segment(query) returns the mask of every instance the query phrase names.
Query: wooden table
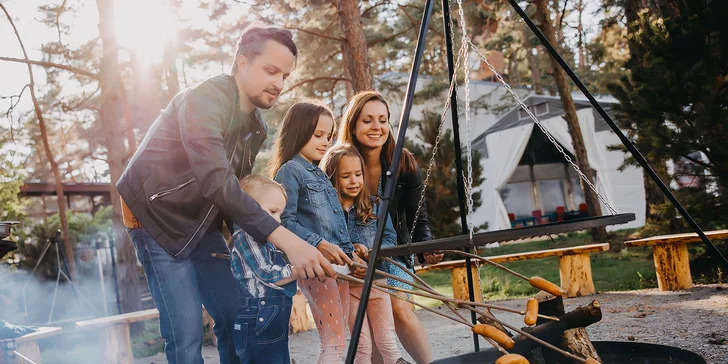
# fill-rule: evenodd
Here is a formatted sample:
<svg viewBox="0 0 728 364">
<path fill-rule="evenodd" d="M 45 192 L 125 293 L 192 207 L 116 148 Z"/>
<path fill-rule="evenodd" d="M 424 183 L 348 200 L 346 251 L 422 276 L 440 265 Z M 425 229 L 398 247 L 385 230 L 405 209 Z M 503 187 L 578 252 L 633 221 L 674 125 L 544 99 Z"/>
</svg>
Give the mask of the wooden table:
<svg viewBox="0 0 728 364">
<path fill-rule="evenodd" d="M 692 279 L 689 264 L 689 259 L 687 247 L 689 243 L 701 242 L 700 237 L 695 233 L 682 233 L 678 234 L 665 235 L 626 241 L 624 243 L 626 247 L 643 246 L 652 246 L 653 252 L 653 256 L 656 270 L 659 290 L 664 291 L 671 291 L 685 289 L 692 287 Z M 728 230 L 718 230 L 716 231 L 708 231 L 704 233 L 710 240 L 721 240 L 728 239 Z"/>
<path fill-rule="evenodd" d="M 36 363 L 41 363 L 40 349 L 37 340 L 57 335 L 61 333 L 62 329 L 61 327 L 40 327 L 37 331 L 14 339 L 17 345 L 16 352 L 30 360 Z M 28 362 L 17 354 L 13 364 L 23 364 Z"/>
<path fill-rule="evenodd" d="M 114 364 L 133 364 L 134 360 L 132 352 L 132 346 L 130 334 L 130 323 L 158 318 L 159 314 L 157 308 L 146 310 L 133 312 L 117 315 L 76 322 L 76 326 L 80 328 L 96 329 L 101 331 L 100 334 L 102 349 L 103 363 Z"/>
</svg>

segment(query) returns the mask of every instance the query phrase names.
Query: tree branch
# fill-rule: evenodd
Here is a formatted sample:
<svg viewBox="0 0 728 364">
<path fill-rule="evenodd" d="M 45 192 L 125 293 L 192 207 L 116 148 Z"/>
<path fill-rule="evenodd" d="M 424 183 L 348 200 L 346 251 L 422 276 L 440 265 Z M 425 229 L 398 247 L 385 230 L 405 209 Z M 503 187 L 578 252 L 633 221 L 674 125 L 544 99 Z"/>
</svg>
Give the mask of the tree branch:
<svg viewBox="0 0 728 364">
<path fill-rule="evenodd" d="M 416 27 L 413 23 L 410 27 L 402 31 L 396 33 L 384 38 L 374 40 L 370 43 L 366 44 L 370 47 L 387 41 L 388 41 L 401 35 L 408 32 Z"/>
<path fill-rule="evenodd" d="M 566 0 L 564 3 L 563 9 L 562 10 L 560 15 L 559 13 L 559 26 L 558 28 L 560 32 L 562 28 L 562 27 L 567 4 L 568 4 L 568 0 Z"/>
<path fill-rule="evenodd" d="M 0 2 L 0 8 L 6 16 L 16 36 L 24 57 L 24 63 L 26 63 L 29 75 L 29 89 L 35 112 L 38 121 L 46 157 L 50 164 L 54 176 L 58 205 L 58 211 L 60 216 L 64 249 L 67 257 L 69 261 L 68 268 L 70 279 L 73 283 L 76 278 L 76 267 L 66 215 L 66 208 L 61 177 L 58 165 L 50 148 L 45 121 L 34 89 L 35 85 L 31 64 L 32 64 L 28 57 L 23 41 L 19 34 L 18 30 L 4 5 Z"/>
<path fill-rule="evenodd" d="M 704 167 L 712 170 L 715 167 L 711 164 L 709 164 L 694 158 L 689 156 L 690 155 L 682 155 L 681 157 L 686 159 L 696 164 L 700 165 Z"/>
<path fill-rule="evenodd" d="M 313 35 L 319 37 L 327 39 L 335 40 L 340 42 L 345 40 L 344 38 L 332 36 L 320 33 L 317 32 L 312 30 L 296 27 L 292 27 L 288 29 L 290 29 Z"/>
<path fill-rule="evenodd" d="M 68 71 L 76 74 L 81 75 L 97 80 L 99 80 L 99 76 L 97 74 L 77 68 L 70 66 L 44 61 L 38 61 L 27 59 L 23 59 L 8 57 L 4 57 L 0 56 L 0 61 L 4 61 L 21 63 L 25 63 L 29 65 L 35 65 L 47 68 L 56 68 Z"/>
<path fill-rule="evenodd" d="M 366 17 L 369 12 L 378 7 L 382 5 L 384 5 L 390 2 L 391 1 L 385 0 L 380 2 L 379 2 L 364 10 L 361 15 L 362 18 Z"/>
<path fill-rule="evenodd" d="M 341 81 L 351 82 L 350 78 L 342 77 L 317 77 L 315 78 L 309 79 L 301 81 L 288 88 L 288 89 L 282 92 L 279 96 L 290 92 L 296 88 L 308 83 L 324 80 Z"/>
</svg>

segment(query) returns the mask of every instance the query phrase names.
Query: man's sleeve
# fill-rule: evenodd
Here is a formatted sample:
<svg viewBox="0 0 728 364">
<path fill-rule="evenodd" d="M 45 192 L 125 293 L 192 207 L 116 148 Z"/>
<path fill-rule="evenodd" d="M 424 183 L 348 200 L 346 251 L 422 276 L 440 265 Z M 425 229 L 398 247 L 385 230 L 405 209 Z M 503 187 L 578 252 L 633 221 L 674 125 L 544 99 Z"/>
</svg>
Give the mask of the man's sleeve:
<svg viewBox="0 0 728 364">
<path fill-rule="evenodd" d="M 230 122 L 228 118 L 230 109 L 229 100 L 222 88 L 212 82 L 205 82 L 191 91 L 179 109 L 179 119 L 181 139 L 193 172 L 201 188 L 203 196 L 223 211 L 225 215 L 251 235 L 257 241 L 266 241 L 268 237 L 280 224 L 261 208 L 257 202 L 240 189 L 238 180 L 234 175 L 224 147 L 223 132 Z"/>
</svg>

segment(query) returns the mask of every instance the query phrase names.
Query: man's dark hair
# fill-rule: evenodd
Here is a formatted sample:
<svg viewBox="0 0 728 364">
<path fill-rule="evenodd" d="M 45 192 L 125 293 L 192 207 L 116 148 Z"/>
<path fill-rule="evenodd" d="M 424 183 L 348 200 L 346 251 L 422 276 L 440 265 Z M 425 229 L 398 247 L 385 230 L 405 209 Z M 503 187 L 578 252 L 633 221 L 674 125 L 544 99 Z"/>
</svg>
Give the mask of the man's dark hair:
<svg viewBox="0 0 728 364">
<path fill-rule="evenodd" d="M 239 56 L 244 56 L 250 60 L 262 54 L 265 44 L 269 40 L 273 40 L 287 47 L 296 58 L 298 54 L 297 48 L 293 40 L 292 34 L 289 30 L 272 26 L 267 26 L 258 22 L 254 22 L 244 29 L 238 41 L 231 73 L 234 75 L 237 70 L 237 60 Z"/>
</svg>

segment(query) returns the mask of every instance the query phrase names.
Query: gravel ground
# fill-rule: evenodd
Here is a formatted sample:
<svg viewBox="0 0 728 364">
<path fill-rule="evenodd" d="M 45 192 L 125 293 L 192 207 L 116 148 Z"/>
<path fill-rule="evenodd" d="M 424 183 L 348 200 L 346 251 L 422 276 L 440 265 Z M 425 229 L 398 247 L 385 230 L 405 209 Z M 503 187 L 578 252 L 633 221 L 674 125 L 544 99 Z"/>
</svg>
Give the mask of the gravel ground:
<svg viewBox="0 0 728 364">
<path fill-rule="evenodd" d="M 586 297 L 565 300 L 567 311 L 595 300 L 601 303 L 603 319 L 587 329 L 592 340 L 626 341 L 630 340 L 674 346 L 696 352 L 704 357 L 712 364 L 728 364 L 728 285 L 702 285 L 685 291 L 661 292 L 655 289 L 623 292 L 608 292 Z M 433 348 L 434 359 L 440 359 L 473 351 L 472 335 L 463 326 L 426 311 L 418 309 L 417 313 L 424 325 Z M 292 358 L 299 364 L 315 363 L 318 347 L 317 333 L 313 331 L 290 336 L 289 345 Z M 205 363 L 215 364 L 219 363 L 214 347 L 203 347 Z M 152 357 L 137 359 L 136 364 L 158 364 L 166 362 L 162 353 Z M 514 325 L 522 325 L 521 317 L 511 314 L 496 314 L 501 318 Z M 524 300 L 498 301 L 502 305 L 522 308 Z M 481 340 L 481 348 L 488 344 Z M 402 349 L 405 358 L 411 360 Z"/>
</svg>

